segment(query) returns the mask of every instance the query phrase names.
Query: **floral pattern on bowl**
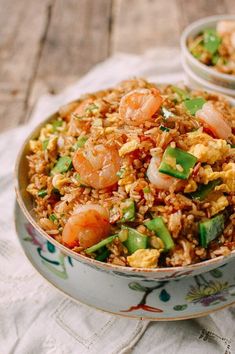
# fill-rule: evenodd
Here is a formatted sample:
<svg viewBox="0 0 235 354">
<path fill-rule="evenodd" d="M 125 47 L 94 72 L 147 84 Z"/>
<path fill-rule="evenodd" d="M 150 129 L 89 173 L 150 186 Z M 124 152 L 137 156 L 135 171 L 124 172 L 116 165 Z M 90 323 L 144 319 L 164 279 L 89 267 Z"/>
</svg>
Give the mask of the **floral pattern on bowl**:
<svg viewBox="0 0 235 354">
<path fill-rule="evenodd" d="M 37 233 L 33 227 L 28 222 L 16 203 L 15 214 L 16 228 L 21 245 L 29 260 L 39 273 L 57 288 L 74 299 L 93 307 L 115 314 L 145 319 L 160 320 L 172 320 L 192 318 L 205 315 L 209 313 L 231 305 L 235 303 L 235 286 L 234 261 L 203 274 L 181 279 L 163 281 L 143 280 L 130 280 L 129 276 L 115 277 L 111 274 L 98 271 L 62 253 L 60 249 Z"/>
</svg>

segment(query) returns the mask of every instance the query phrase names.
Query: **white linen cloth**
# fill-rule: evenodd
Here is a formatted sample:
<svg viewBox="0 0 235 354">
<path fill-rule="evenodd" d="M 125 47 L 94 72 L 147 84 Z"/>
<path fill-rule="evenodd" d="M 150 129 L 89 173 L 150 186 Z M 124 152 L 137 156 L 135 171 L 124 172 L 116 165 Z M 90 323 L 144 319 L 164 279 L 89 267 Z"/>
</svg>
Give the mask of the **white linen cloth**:
<svg viewBox="0 0 235 354">
<path fill-rule="evenodd" d="M 127 319 L 106 314 L 75 302 L 67 298 L 52 287 L 37 273 L 25 257 L 18 243 L 14 227 L 14 210 L 13 171 L 15 158 L 22 142 L 32 127 L 63 104 L 78 97 L 82 93 L 98 90 L 115 84 L 121 80 L 135 76 L 141 76 L 157 82 L 172 82 L 184 79 L 180 63 L 178 50 L 164 48 L 157 50 L 152 50 L 141 56 L 118 54 L 98 65 L 86 76 L 57 96 L 44 96 L 38 102 L 33 113 L 30 123 L 0 135 L 0 354 L 117 354 L 121 353 L 188 354 L 228 354 L 235 353 L 235 328 L 234 324 L 235 314 L 235 308 L 227 309 L 203 318 L 192 320 L 173 322 L 153 322 Z M 101 324 L 107 326 L 105 332 L 100 330 Z"/>
</svg>

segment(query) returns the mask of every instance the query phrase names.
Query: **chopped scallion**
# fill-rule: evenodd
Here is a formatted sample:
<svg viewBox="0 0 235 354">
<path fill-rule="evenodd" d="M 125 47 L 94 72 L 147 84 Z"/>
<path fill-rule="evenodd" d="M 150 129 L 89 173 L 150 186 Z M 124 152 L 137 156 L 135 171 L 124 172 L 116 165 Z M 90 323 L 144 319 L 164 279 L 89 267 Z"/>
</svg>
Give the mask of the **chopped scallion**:
<svg viewBox="0 0 235 354">
<path fill-rule="evenodd" d="M 42 189 L 38 192 L 38 196 L 42 198 L 44 198 L 47 194 L 47 190 L 46 189 Z"/>
</svg>

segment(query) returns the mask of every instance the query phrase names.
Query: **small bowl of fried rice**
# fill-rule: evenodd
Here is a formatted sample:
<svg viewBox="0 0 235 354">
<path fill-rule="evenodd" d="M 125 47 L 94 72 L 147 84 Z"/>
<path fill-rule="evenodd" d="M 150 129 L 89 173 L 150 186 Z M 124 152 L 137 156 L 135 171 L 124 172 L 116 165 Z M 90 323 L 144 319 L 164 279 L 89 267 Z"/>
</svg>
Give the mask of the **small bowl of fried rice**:
<svg viewBox="0 0 235 354">
<path fill-rule="evenodd" d="M 211 84 L 215 86 L 220 93 L 224 89 L 230 90 L 234 96 L 235 94 L 235 15 L 220 15 L 203 18 L 194 22 L 185 28 L 181 36 L 181 48 L 184 67 L 193 74 L 198 77 L 198 81 L 203 80 L 207 82 L 207 87 Z"/>
<path fill-rule="evenodd" d="M 156 85 L 141 78 L 122 82 L 114 88 L 88 94 L 65 106 L 41 123 L 26 140 L 19 154 L 16 166 L 16 191 L 18 204 L 37 235 L 49 241 L 64 253 L 81 263 L 101 271 L 135 278 L 139 276 L 145 279 L 168 279 L 205 272 L 224 264 L 235 256 L 235 104 L 233 99 L 215 93 L 191 89 L 182 85 Z"/>
</svg>

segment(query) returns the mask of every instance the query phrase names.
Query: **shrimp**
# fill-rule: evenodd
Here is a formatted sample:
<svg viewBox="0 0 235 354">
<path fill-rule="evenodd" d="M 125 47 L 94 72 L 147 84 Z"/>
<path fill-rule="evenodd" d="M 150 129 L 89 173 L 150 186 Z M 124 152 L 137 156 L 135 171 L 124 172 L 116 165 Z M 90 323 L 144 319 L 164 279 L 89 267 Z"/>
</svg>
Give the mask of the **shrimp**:
<svg viewBox="0 0 235 354">
<path fill-rule="evenodd" d="M 155 88 L 149 89 L 138 89 L 134 90 L 123 96 L 120 102 L 119 111 L 120 116 L 127 124 L 135 126 L 142 124 L 146 121 L 151 119 L 155 112 L 159 109 L 161 105 L 163 100 L 161 96 L 159 91 Z"/>
<path fill-rule="evenodd" d="M 228 139 L 232 134 L 232 130 L 230 126 L 224 119 L 222 115 L 214 106 L 211 102 L 206 102 L 201 109 L 196 112 L 196 117 L 200 119 L 213 133 L 216 136 L 222 139 Z"/>
<path fill-rule="evenodd" d="M 74 213 L 68 220 L 63 230 L 62 237 L 62 243 L 71 248 L 78 246 L 85 248 L 87 248 L 99 242 L 104 238 L 108 236 L 110 232 L 109 214 L 106 208 L 96 204 L 91 204 L 89 205 L 80 205 L 75 209 Z"/>
<path fill-rule="evenodd" d="M 81 102 L 73 112 L 73 115 L 79 116 L 83 116 L 86 112 L 86 110 L 89 106 L 90 105 L 93 103 L 93 99 L 91 98 L 87 98 Z"/>
<path fill-rule="evenodd" d="M 118 180 L 117 172 L 120 170 L 121 164 L 121 159 L 119 155 L 118 151 L 114 146 L 108 147 L 101 145 L 94 146 L 88 146 L 83 149 L 78 150 L 75 154 L 73 158 L 73 165 L 75 169 L 80 175 L 82 182 L 96 189 L 101 189 L 109 187 L 115 184 Z"/>
<path fill-rule="evenodd" d="M 152 158 L 148 167 L 147 172 L 147 176 L 149 180 L 153 185 L 159 189 L 168 190 L 172 184 L 176 181 L 176 179 L 163 173 L 158 172 L 158 168 L 160 164 L 160 158 L 158 157 L 152 157 Z"/>
<path fill-rule="evenodd" d="M 229 34 L 235 31 L 235 21 L 220 21 L 217 23 L 217 27 L 216 29 L 217 31 L 220 36 L 224 36 L 225 34 Z"/>
<path fill-rule="evenodd" d="M 87 98 L 79 104 L 76 108 L 76 109 L 71 112 L 71 118 L 69 124 L 69 134 L 73 136 L 76 136 L 81 130 L 81 122 L 84 122 L 78 118 L 83 116 L 86 114 L 86 110 L 93 101 L 91 98 Z"/>
</svg>

